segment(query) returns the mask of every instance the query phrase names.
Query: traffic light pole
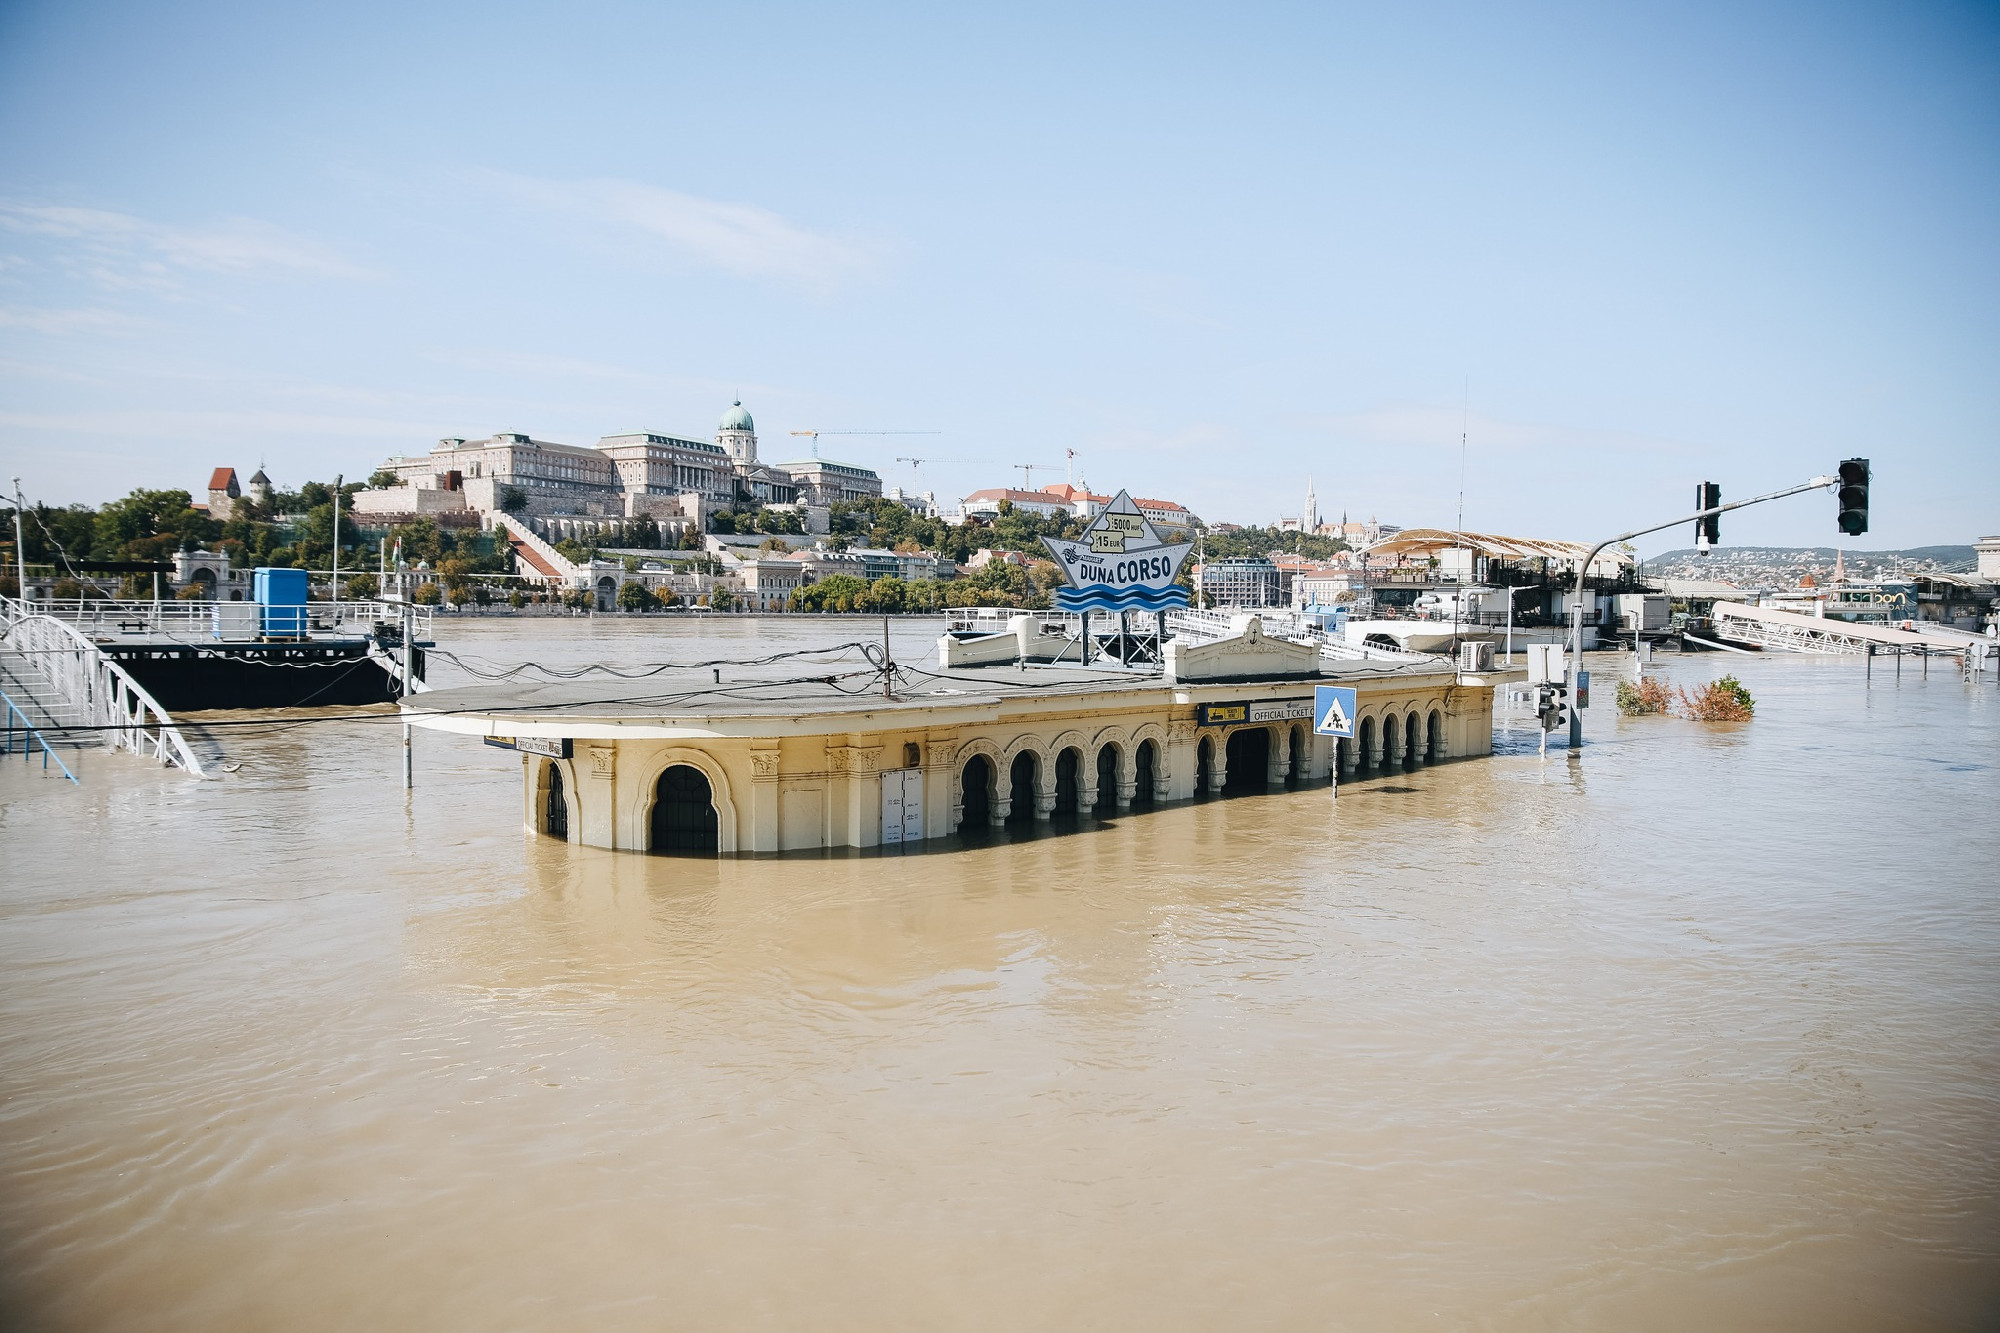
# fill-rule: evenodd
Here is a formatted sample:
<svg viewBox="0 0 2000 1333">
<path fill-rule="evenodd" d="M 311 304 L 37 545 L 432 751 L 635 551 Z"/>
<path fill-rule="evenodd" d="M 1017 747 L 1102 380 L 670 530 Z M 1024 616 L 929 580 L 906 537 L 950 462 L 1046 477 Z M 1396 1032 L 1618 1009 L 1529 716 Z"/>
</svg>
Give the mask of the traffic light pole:
<svg viewBox="0 0 2000 1333">
<path fill-rule="evenodd" d="M 1588 570 L 1605 547 L 1640 536 L 1719 515 L 1733 510 L 1814 490 L 1831 488 L 1840 484 L 1838 475 L 1822 475 L 1802 484 L 1740 501 L 1702 509 L 1690 515 L 1624 533 L 1605 539 L 1592 548 L 1579 566 L 1569 652 L 1570 665 L 1568 671 L 1571 695 L 1569 711 L 1569 743 L 1572 750 L 1580 750 L 1582 743 L 1582 727 L 1576 692 L 1582 661 L 1583 608 Z"/>
</svg>

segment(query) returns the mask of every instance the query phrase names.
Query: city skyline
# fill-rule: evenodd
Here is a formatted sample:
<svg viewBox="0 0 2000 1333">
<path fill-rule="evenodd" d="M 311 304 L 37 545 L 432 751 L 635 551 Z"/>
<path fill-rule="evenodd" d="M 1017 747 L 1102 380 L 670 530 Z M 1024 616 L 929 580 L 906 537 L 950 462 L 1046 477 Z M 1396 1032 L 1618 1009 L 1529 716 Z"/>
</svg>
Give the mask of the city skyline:
<svg viewBox="0 0 2000 1333">
<path fill-rule="evenodd" d="M 822 449 L 909 487 L 899 454 L 926 454 L 919 486 L 949 500 L 1077 451 L 1092 488 L 1177 497 L 1211 522 L 1275 523 L 1316 477 L 1321 512 L 1448 528 L 1457 521 L 1462 433 L 1466 528 L 1579 539 L 1674 515 L 1703 478 L 1734 499 L 1800 481 L 1855 453 L 1875 461 L 1875 548 L 1970 542 L 1997 524 L 1994 256 L 1983 240 L 1996 189 L 1995 18 L 1985 10 L 1690 9 L 1667 16 L 1441 9 L 1426 20 L 1269 7 L 1236 18 L 1033 11 L 904 19 L 897 9 L 771 10 L 771 20 L 593 6 L 553 29 L 527 15 L 353 10 L 341 18 L 195 7 L 26 6 L 0 24 L 0 453 L 37 501 L 101 503 L 138 485 L 195 487 L 213 465 L 265 466 L 285 481 L 355 477 L 444 437 L 514 432 L 579 445 L 632 428 L 705 438 L 721 406 L 741 395 L 773 437 L 792 429 L 938 429 L 918 450 L 863 440 Z M 1811 496 L 1724 519 L 1729 543 L 1833 544 L 1831 501 Z"/>
</svg>

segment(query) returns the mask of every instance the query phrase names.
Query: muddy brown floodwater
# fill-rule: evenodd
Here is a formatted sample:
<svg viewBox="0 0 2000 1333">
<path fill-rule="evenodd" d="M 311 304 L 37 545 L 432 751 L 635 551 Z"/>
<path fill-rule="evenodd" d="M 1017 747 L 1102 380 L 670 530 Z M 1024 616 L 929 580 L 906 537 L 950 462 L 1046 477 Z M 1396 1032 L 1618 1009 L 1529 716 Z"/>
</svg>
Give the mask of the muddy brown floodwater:
<svg viewBox="0 0 2000 1333">
<path fill-rule="evenodd" d="M 1351 784 L 1176 807 L 1031 841 L 923 854 L 708 862 L 576 849 L 522 833 L 513 757 L 457 738 L 418 734 L 414 800 L 398 789 L 396 727 L 363 720 L 214 733 L 237 770 L 203 783 L 119 755 L 85 754 L 81 788 L 0 766 L 0 1325 L 28 1329 L 1813 1329 L 1994 1328 L 2000 1312 L 2000 688 L 1840 661 L 1710 655 L 1663 664 L 1676 683 L 1736 670 L 1759 700 L 1751 725 L 1616 718 L 1605 657 L 1583 757 L 1536 759 L 1526 719 L 1503 721 L 1499 755 Z M 444 623 L 440 640 L 485 662 L 690 661 L 880 633 L 876 622 L 487 622 Z M 898 655 L 921 653 L 937 625 L 898 625 Z"/>
</svg>

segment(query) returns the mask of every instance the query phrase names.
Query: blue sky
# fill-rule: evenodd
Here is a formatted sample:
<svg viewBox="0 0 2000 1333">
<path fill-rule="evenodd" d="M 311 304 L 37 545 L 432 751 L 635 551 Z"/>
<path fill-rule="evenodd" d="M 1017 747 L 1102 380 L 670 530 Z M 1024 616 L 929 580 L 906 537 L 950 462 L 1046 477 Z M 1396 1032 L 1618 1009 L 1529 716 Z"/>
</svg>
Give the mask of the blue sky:
<svg viewBox="0 0 2000 1333">
<path fill-rule="evenodd" d="M 1967 541 L 2000 528 L 2000 17 L 1994 5 L 844 6 L 108 4 L 0 3 L 0 465 L 38 500 L 101 502 L 139 485 L 199 487 L 213 465 L 265 466 L 281 484 L 369 471 L 386 456 L 503 429 L 579 444 L 634 427 L 705 436 L 737 393 L 756 414 L 765 457 L 798 456 L 789 429 L 927 429 L 940 435 L 821 442 L 905 485 L 920 454 L 922 486 L 955 496 L 1077 452 L 1090 485 L 1179 499 L 1212 520 L 1267 521 L 1296 510 L 1309 473 L 1326 514 L 1448 526 L 1456 520 L 1464 429 L 1467 527 L 1539 537 L 1593 537 L 1681 512 L 1704 477 L 1738 499 L 1869 455 L 1876 475 L 1872 547 Z M 1833 543 L 1833 500 L 1819 494 L 1724 518 L 1725 542 Z"/>
</svg>

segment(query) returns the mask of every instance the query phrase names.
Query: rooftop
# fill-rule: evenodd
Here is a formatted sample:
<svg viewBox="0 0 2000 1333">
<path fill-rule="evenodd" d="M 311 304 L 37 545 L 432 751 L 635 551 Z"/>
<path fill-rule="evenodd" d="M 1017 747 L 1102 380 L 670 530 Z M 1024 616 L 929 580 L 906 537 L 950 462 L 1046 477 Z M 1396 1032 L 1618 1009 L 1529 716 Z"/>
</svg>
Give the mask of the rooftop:
<svg viewBox="0 0 2000 1333">
<path fill-rule="evenodd" d="M 1589 545 L 1570 541 L 1517 538 L 1484 533 L 1423 528 L 1413 528 L 1400 531 L 1367 548 L 1368 556 L 1409 555 L 1428 556 L 1447 549 L 1468 549 L 1485 556 L 1506 559 L 1549 559 L 1574 563 L 1585 558 L 1591 549 Z M 1613 561 L 1622 564 L 1632 564 L 1632 557 L 1608 547 L 1599 553 L 1598 562 Z"/>
</svg>

